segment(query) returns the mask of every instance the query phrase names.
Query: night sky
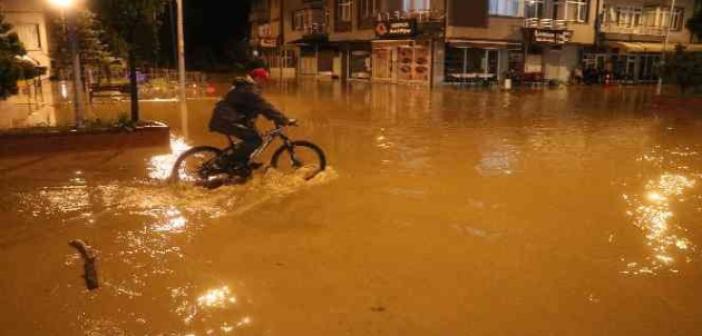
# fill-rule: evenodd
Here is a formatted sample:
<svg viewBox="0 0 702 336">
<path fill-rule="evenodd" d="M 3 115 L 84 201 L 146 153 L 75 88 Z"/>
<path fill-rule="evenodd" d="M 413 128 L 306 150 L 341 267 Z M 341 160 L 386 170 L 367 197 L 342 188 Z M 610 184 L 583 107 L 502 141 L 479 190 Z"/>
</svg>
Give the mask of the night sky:
<svg viewBox="0 0 702 336">
<path fill-rule="evenodd" d="M 245 58 L 245 49 L 249 26 L 248 22 L 249 0 L 184 0 L 185 29 L 186 39 L 186 52 L 188 67 L 199 70 L 217 70 L 232 66 L 234 62 L 241 61 Z M 173 34 L 175 27 L 175 16 L 165 15 L 161 38 L 162 42 L 161 53 L 161 61 L 165 64 L 173 64 L 175 48 L 174 47 Z M 173 1 L 172 13 L 175 14 L 175 1 Z"/>
</svg>

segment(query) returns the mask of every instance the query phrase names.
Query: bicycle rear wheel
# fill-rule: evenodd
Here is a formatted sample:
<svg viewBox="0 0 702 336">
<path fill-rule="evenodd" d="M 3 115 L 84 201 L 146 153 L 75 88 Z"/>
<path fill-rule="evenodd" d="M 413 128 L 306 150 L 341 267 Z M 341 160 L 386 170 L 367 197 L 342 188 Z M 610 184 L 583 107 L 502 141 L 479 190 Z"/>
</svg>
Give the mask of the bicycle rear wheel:
<svg viewBox="0 0 702 336">
<path fill-rule="evenodd" d="M 295 141 L 289 146 L 285 145 L 279 148 L 273 155 L 271 161 L 271 166 L 276 169 L 285 173 L 292 172 L 298 172 L 303 174 L 302 176 L 305 180 L 309 180 L 313 178 L 321 172 L 325 170 L 327 165 L 325 153 L 320 147 L 312 143 L 305 141 Z"/>
<path fill-rule="evenodd" d="M 201 184 L 208 180 L 210 176 L 220 173 L 214 166 L 215 159 L 222 155 L 222 150 L 213 147 L 205 146 L 192 148 L 181 155 L 176 161 L 172 170 L 170 179 L 174 182 L 184 182 L 196 184 Z"/>
</svg>

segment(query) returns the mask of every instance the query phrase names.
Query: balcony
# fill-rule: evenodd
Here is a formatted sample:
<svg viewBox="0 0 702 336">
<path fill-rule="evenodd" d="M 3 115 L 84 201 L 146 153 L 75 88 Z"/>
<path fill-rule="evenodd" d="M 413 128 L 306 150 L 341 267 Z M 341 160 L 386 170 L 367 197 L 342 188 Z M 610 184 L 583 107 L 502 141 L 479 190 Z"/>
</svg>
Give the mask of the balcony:
<svg viewBox="0 0 702 336">
<path fill-rule="evenodd" d="M 445 12 L 441 11 L 433 10 L 413 10 L 409 11 L 404 11 L 384 12 L 376 14 L 376 21 L 381 22 L 393 21 L 406 20 L 416 20 L 418 24 L 429 22 L 442 22 L 445 18 Z"/>
<path fill-rule="evenodd" d="M 527 18 L 524 22 L 524 28 L 529 29 L 552 30 L 568 30 L 568 21 L 564 20 L 541 19 L 537 18 Z"/>
<path fill-rule="evenodd" d="M 626 26 L 620 25 L 615 22 L 605 22 L 600 27 L 600 31 L 605 39 L 610 40 L 635 41 L 650 41 L 659 42 L 663 40 L 667 29 L 663 27 L 653 27 L 640 25 L 632 26 Z"/>
</svg>

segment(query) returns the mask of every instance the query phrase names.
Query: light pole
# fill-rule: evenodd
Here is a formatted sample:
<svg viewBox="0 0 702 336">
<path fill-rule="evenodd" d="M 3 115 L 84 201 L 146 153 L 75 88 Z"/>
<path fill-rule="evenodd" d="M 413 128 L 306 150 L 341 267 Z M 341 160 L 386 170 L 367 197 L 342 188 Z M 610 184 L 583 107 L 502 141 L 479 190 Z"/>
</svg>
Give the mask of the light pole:
<svg viewBox="0 0 702 336">
<path fill-rule="evenodd" d="M 184 25 L 183 4 L 183 0 L 176 0 L 177 12 L 177 18 L 178 48 L 177 46 L 178 54 L 179 84 L 179 97 L 181 114 L 182 130 L 186 139 L 188 136 L 188 115 L 186 97 L 186 77 L 185 54 Z"/>
<path fill-rule="evenodd" d="M 74 99 L 75 127 L 83 127 L 83 108 L 82 104 L 83 100 L 83 87 L 81 75 L 81 67 L 79 49 L 79 43 L 77 34 L 76 15 L 75 11 L 72 15 L 68 15 L 67 24 L 67 29 L 69 41 L 71 49 L 72 59 L 72 66 L 74 85 Z M 50 3 L 61 10 L 62 16 L 67 17 L 62 14 L 75 6 L 75 0 L 49 0 Z"/>
<path fill-rule="evenodd" d="M 179 97 L 181 101 L 185 102 L 186 97 L 185 84 L 186 79 L 185 56 L 184 33 L 183 0 L 176 0 L 177 8 L 177 17 L 178 49 L 179 84 Z"/>
<path fill-rule="evenodd" d="M 662 95 L 663 77 L 663 73 L 664 69 L 663 68 L 665 65 L 666 51 L 669 40 L 669 37 L 673 22 L 676 0 L 671 0 L 671 4 L 668 23 L 663 43 L 662 58 L 660 63 L 659 76 L 657 86 L 656 95 Z"/>
</svg>

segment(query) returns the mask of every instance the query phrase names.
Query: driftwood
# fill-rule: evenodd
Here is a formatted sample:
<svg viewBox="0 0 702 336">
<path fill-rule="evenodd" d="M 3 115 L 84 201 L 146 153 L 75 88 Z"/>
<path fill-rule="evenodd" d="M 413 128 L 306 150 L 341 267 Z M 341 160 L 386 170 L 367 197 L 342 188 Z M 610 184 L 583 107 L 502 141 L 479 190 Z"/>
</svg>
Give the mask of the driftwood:
<svg viewBox="0 0 702 336">
<path fill-rule="evenodd" d="M 96 265 L 97 257 L 91 247 L 87 245 L 84 241 L 80 240 L 73 240 L 69 242 L 69 245 L 77 250 L 80 254 L 84 262 L 84 271 L 83 278 L 85 279 L 86 287 L 90 290 L 94 290 L 99 287 L 97 271 Z"/>
</svg>

